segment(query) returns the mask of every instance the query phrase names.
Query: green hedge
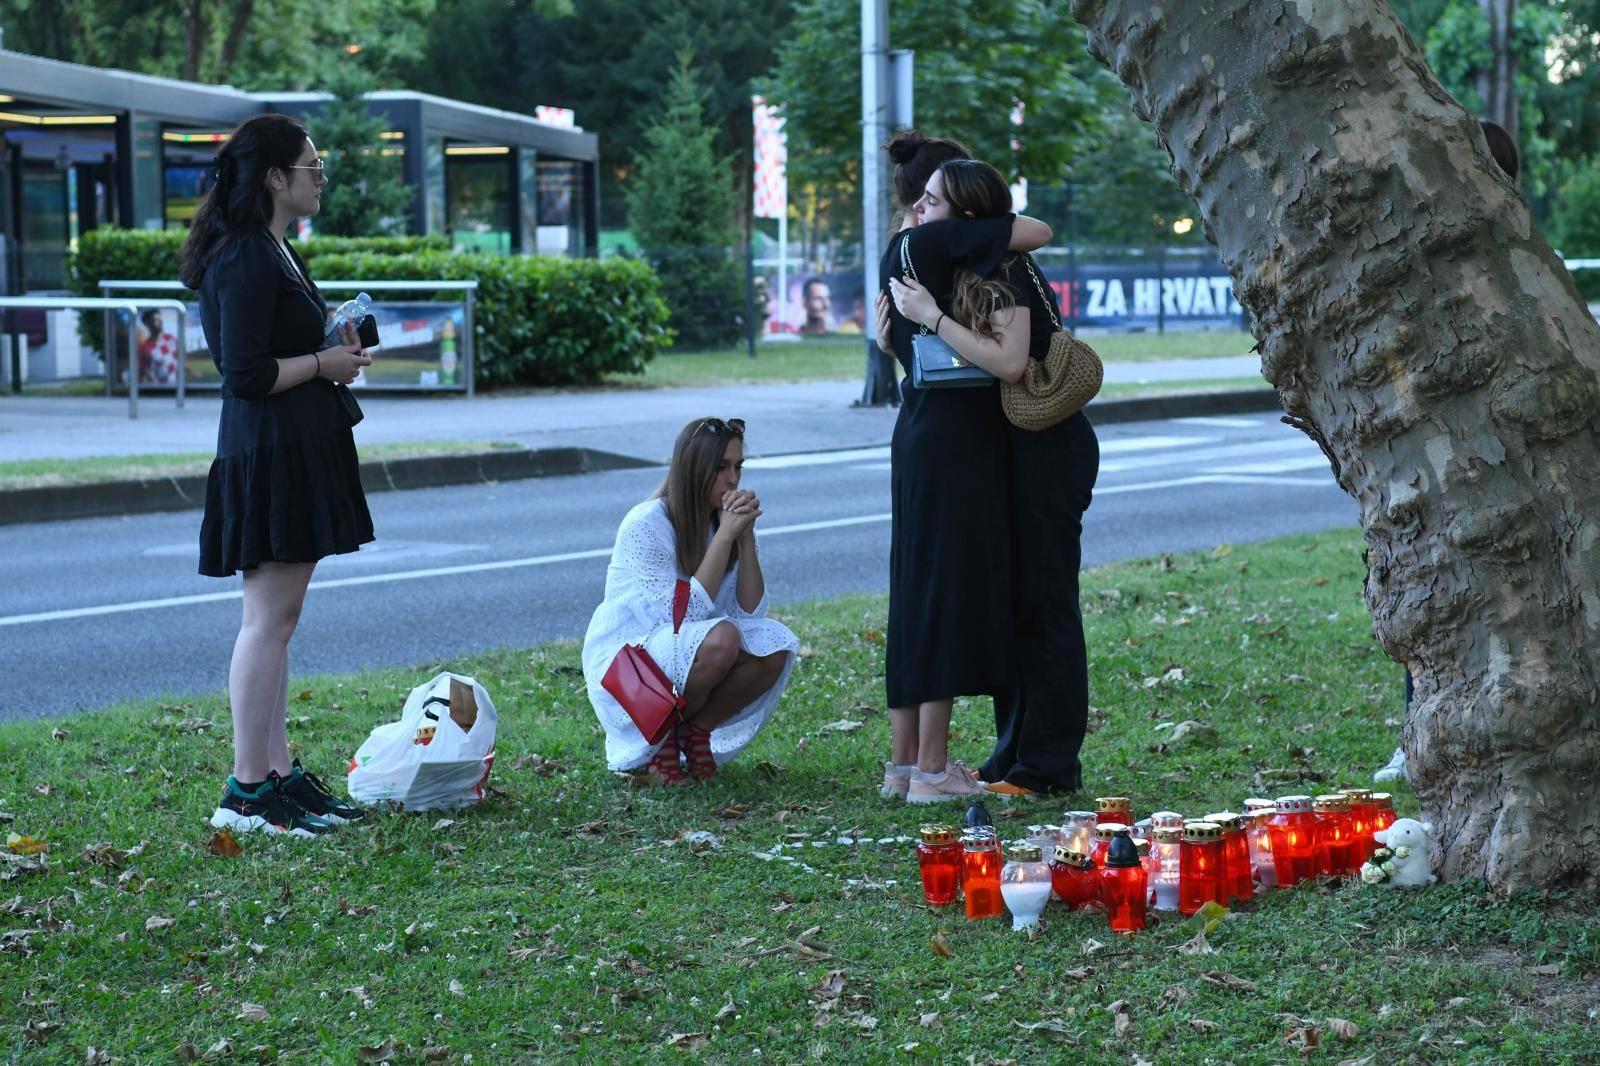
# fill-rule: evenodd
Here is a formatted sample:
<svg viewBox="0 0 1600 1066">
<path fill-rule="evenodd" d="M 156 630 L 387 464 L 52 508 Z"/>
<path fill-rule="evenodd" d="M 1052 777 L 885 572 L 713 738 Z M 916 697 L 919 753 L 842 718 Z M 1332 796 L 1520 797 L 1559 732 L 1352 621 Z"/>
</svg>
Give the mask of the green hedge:
<svg viewBox="0 0 1600 1066">
<path fill-rule="evenodd" d="M 443 237 L 319 238 L 295 245 L 315 277 L 357 280 L 479 280 L 475 303 L 475 383 L 480 386 L 594 384 L 606 373 L 637 373 L 671 341 L 667 306 L 661 297 L 659 280 L 647 264 L 619 258 L 600 260 L 449 253 Z M 174 279 L 182 233 L 107 228 L 85 234 L 73 259 L 73 286 L 81 294 L 99 296 L 99 279 Z M 100 348 L 101 315 L 83 315 L 79 327 L 85 343 Z"/>
<path fill-rule="evenodd" d="M 603 260 L 428 252 L 412 255 L 343 254 L 323 256 L 317 268 L 322 277 L 367 280 L 478 280 L 475 301 L 475 382 L 481 386 L 590 384 L 609 373 L 639 373 L 671 340 L 667 307 L 661 295 L 659 279 L 646 263 L 619 258 Z"/>
<path fill-rule="evenodd" d="M 95 297 L 103 295 L 97 284 L 102 279 L 135 280 L 177 280 L 177 254 L 188 231 L 147 231 L 104 226 L 82 236 L 70 264 L 71 287 L 78 294 Z M 394 255 L 446 250 L 449 243 L 442 237 L 315 238 L 295 246 L 308 265 L 319 256 L 357 252 Z M 101 350 L 102 317 L 98 313 L 80 316 L 80 337 L 87 346 Z"/>
</svg>

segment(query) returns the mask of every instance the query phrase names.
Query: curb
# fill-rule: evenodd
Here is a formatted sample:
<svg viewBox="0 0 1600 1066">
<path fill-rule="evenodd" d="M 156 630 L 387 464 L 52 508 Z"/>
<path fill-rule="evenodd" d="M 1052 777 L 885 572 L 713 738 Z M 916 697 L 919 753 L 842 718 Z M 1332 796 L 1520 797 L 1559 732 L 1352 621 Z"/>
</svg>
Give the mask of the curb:
<svg viewBox="0 0 1600 1066">
<path fill-rule="evenodd" d="M 656 467 L 664 464 L 584 447 L 539 448 L 361 463 L 362 486 L 369 493 L 576 475 L 612 470 Z M 204 506 L 207 478 L 202 475 L 152 480 L 133 480 L 6 491 L 0 491 L 0 525 L 16 524 L 196 509 Z M 1273 411 L 1280 409 L 1277 393 L 1270 387 L 1093 402 L 1084 411 L 1098 424 Z M 855 443 L 846 449 L 875 446 Z"/>
<path fill-rule="evenodd" d="M 649 461 L 588 448 L 562 447 L 545 449 L 515 450 L 361 463 L 360 469 L 364 490 L 368 493 L 583 474 L 609 470 L 642 468 L 661 465 Z M 0 525 L 29 523 L 195 509 L 204 507 L 207 479 L 203 474 L 185 477 L 124 481 L 0 491 Z"/>
</svg>

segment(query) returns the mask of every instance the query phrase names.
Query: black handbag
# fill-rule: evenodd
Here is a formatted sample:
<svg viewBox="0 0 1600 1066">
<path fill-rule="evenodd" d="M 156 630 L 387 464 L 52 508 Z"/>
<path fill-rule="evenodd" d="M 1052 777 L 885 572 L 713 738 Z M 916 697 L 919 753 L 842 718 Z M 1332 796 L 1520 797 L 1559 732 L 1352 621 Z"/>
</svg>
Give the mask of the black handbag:
<svg viewBox="0 0 1600 1066">
<path fill-rule="evenodd" d="M 364 413 L 349 388 L 342 384 L 334 383 L 334 389 L 349 423 L 352 427 L 360 423 L 364 417 Z"/>
</svg>

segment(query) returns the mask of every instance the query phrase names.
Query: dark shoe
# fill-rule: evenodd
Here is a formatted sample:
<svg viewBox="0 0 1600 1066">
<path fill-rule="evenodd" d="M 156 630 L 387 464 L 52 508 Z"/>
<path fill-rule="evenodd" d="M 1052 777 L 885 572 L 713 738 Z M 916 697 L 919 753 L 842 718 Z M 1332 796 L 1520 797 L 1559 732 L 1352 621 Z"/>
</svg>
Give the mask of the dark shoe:
<svg viewBox="0 0 1600 1066">
<path fill-rule="evenodd" d="M 290 777 L 282 783 L 284 794 L 308 813 L 335 825 L 363 821 L 367 813 L 361 808 L 340 799 L 328 789 L 317 775 L 303 770 L 299 760 L 294 759 Z"/>
<path fill-rule="evenodd" d="M 332 832 L 337 827 L 331 822 L 308 812 L 285 794 L 285 784 L 276 772 L 272 772 L 267 781 L 252 791 L 245 791 L 231 775 L 224 789 L 223 799 L 209 821 L 213 827 L 239 833 L 260 831 L 272 835 L 316 836 Z"/>
</svg>

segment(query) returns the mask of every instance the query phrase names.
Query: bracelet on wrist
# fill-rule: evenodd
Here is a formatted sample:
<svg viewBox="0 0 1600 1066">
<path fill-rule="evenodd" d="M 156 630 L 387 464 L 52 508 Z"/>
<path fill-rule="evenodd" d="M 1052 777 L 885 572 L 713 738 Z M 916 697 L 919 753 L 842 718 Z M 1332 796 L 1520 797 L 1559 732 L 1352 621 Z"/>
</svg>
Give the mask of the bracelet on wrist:
<svg viewBox="0 0 1600 1066">
<path fill-rule="evenodd" d="M 313 356 L 316 363 L 316 368 L 314 373 L 314 377 L 319 378 L 321 377 L 320 366 L 320 354 L 313 352 Z"/>
<path fill-rule="evenodd" d="M 933 327 L 933 332 L 937 335 L 942 324 L 943 319 L 947 316 L 942 311 Z"/>
</svg>

